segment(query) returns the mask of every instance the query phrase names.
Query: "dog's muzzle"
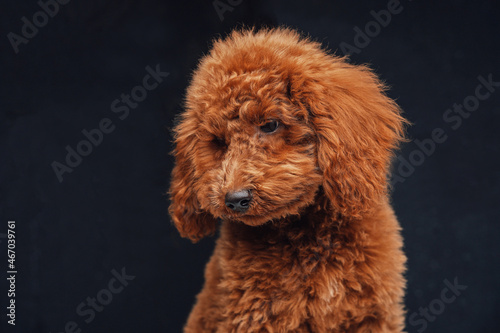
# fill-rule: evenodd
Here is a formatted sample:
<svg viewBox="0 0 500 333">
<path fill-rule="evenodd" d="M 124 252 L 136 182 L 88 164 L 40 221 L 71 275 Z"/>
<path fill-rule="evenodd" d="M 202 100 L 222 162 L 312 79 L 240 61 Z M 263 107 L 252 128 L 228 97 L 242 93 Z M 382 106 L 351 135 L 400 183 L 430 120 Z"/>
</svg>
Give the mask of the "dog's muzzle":
<svg viewBox="0 0 500 333">
<path fill-rule="evenodd" d="M 240 212 L 242 213 L 247 211 L 250 205 L 252 199 L 250 190 L 238 190 L 240 191 L 228 192 L 225 197 L 225 205 L 230 209 L 236 212 Z"/>
</svg>

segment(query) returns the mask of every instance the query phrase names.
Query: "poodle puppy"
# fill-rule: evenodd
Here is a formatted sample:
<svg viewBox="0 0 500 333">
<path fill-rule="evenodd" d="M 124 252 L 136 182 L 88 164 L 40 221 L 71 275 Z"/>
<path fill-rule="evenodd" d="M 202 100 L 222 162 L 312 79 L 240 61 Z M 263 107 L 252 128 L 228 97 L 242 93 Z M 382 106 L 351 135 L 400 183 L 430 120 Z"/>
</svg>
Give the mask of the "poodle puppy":
<svg viewBox="0 0 500 333">
<path fill-rule="evenodd" d="M 233 31 L 227 38 L 215 41 L 210 52 L 202 58 L 187 91 L 185 110 L 174 130 L 175 162 L 171 180 L 169 213 L 181 235 L 195 241 L 214 232 L 221 221 L 220 236 L 205 272 L 205 284 L 184 328 L 186 332 L 401 332 L 404 327 L 404 311 L 403 307 L 405 262 L 399 225 L 388 199 L 388 173 L 393 152 L 404 137 L 405 120 L 395 102 L 386 96 L 384 85 L 367 66 L 354 65 L 323 50 L 319 44 L 287 28 Z"/>
</svg>

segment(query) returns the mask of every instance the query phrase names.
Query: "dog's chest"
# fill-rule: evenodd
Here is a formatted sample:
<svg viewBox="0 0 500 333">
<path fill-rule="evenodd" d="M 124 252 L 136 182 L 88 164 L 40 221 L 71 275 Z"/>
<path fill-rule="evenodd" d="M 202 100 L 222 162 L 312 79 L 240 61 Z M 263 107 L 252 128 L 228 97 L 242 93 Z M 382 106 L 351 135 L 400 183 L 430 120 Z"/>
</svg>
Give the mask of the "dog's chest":
<svg viewBox="0 0 500 333">
<path fill-rule="evenodd" d="M 241 306 L 243 312 L 249 308 L 259 308 L 275 314 L 282 313 L 289 315 L 293 313 L 298 316 L 307 316 L 307 308 L 320 303 L 325 312 L 332 311 L 331 305 L 339 294 L 339 276 L 338 268 L 340 264 L 337 251 L 339 244 L 328 238 L 295 242 L 265 243 L 240 241 L 234 242 L 224 250 L 226 256 L 221 258 L 222 277 L 220 285 L 229 301 Z"/>
</svg>

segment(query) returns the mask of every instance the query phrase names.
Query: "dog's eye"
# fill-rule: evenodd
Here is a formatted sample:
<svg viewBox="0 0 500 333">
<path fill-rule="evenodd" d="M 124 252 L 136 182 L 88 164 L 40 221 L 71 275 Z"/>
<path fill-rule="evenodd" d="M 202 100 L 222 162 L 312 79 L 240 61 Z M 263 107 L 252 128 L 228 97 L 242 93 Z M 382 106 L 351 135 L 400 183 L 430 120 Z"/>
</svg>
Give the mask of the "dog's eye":
<svg viewBox="0 0 500 333">
<path fill-rule="evenodd" d="M 220 137 L 214 137 L 212 141 L 216 146 L 220 148 L 224 148 L 226 147 L 226 143 L 224 138 Z"/>
<path fill-rule="evenodd" d="M 265 124 L 261 126 L 260 125 L 260 130 L 265 133 L 271 133 L 275 132 L 278 128 L 279 126 L 279 122 L 275 120 L 271 120 Z"/>
</svg>

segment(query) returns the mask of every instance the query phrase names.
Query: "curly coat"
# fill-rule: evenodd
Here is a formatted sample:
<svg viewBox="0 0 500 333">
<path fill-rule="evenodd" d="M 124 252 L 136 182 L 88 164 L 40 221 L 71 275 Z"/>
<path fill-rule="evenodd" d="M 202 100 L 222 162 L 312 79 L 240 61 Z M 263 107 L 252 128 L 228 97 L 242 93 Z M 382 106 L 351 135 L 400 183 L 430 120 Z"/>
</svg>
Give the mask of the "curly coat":
<svg viewBox="0 0 500 333">
<path fill-rule="evenodd" d="M 393 151 L 402 139 L 405 121 L 396 103 L 385 95 L 385 87 L 367 66 L 354 65 L 323 50 L 320 45 L 290 29 L 279 29 L 233 31 L 227 38 L 215 41 L 210 53 L 202 58 L 187 91 L 186 109 L 175 129 L 175 166 L 172 173 L 170 214 L 181 235 L 195 241 L 215 232 L 218 220 L 222 225 L 214 252 L 206 268 L 204 286 L 184 328 L 186 332 L 402 332 L 404 325 L 403 305 L 405 260 L 399 224 L 389 203 L 387 177 Z M 252 194 L 247 211 L 234 211 L 224 203 L 227 194 L 243 189 Z M 271 132 L 263 130 L 272 120 L 277 127 Z"/>
</svg>

